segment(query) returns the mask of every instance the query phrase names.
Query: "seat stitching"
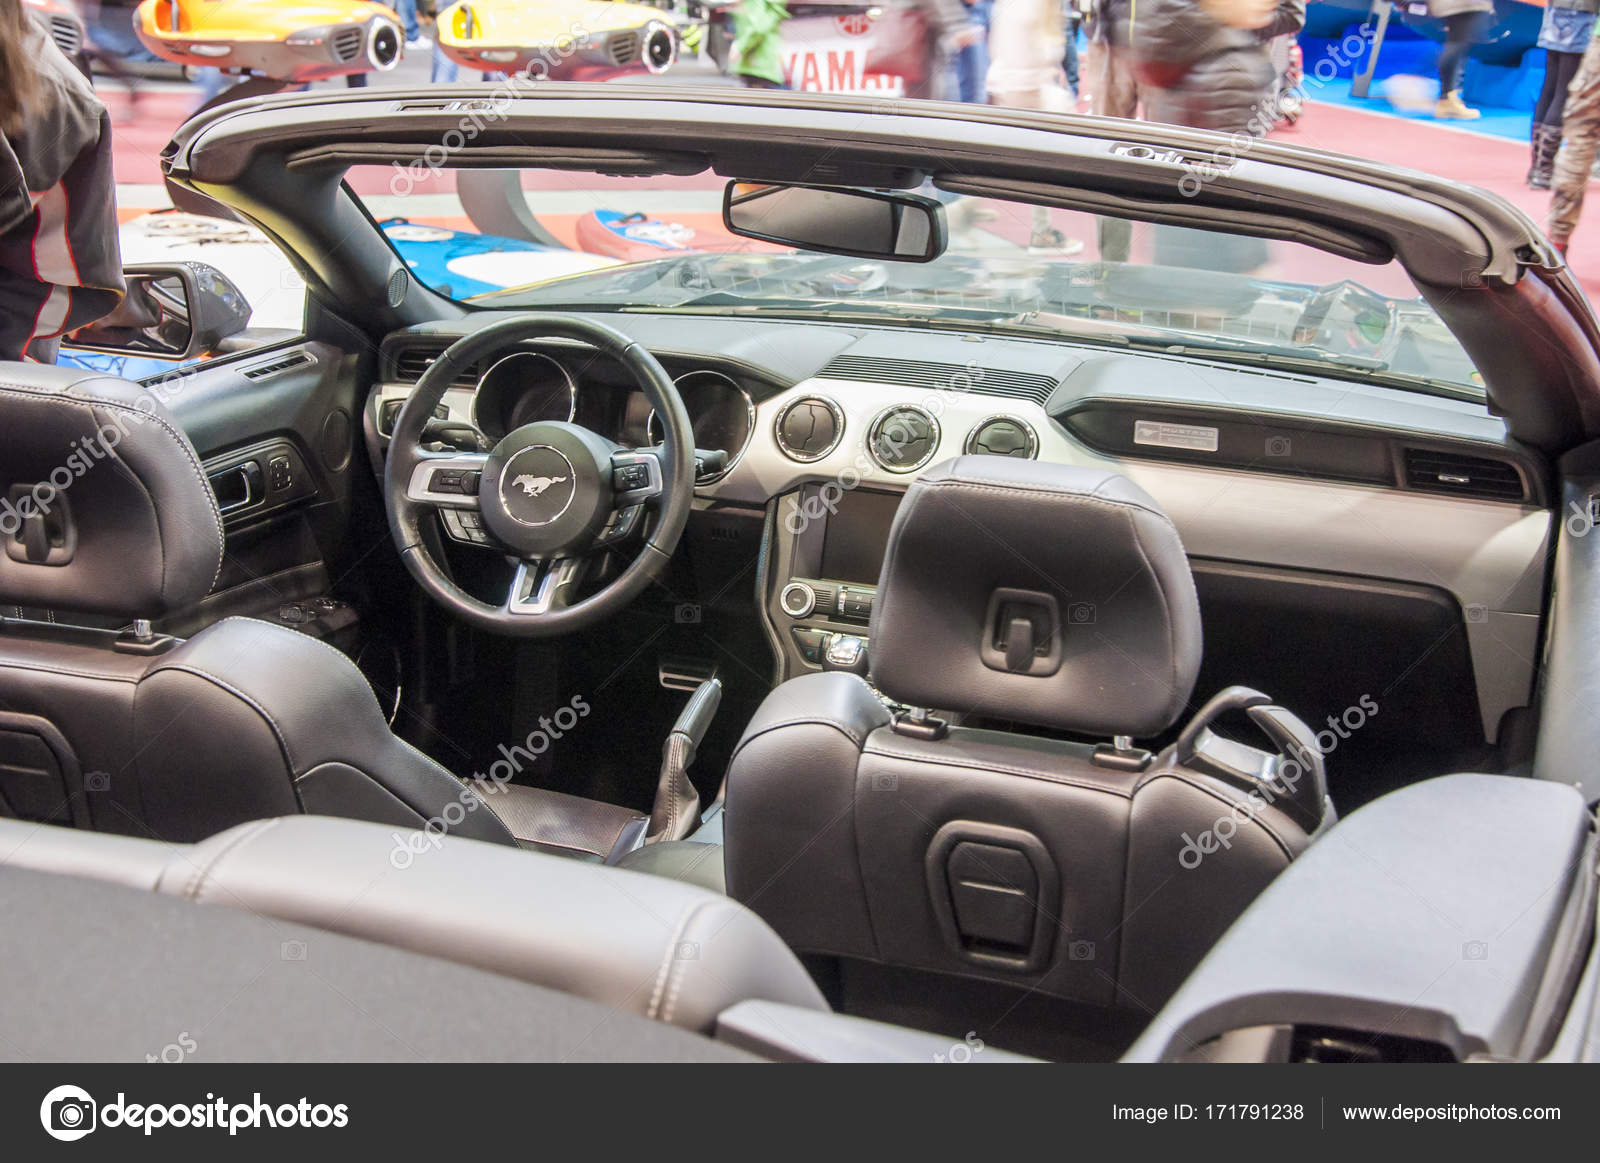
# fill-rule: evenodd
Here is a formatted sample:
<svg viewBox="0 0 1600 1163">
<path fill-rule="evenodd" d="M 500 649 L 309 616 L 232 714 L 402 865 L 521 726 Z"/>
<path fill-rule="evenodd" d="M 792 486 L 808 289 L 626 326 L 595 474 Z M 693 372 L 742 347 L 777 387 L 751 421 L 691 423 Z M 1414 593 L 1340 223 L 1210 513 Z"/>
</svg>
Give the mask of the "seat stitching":
<svg viewBox="0 0 1600 1163">
<path fill-rule="evenodd" d="M 7 660 L 0 662 L 0 669 L 13 669 L 99 680 L 128 683 L 137 685 L 143 676 L 126 676 L 117 674 L 92 672 L 45 665 L 37 665 Z"/>
<path fill-rule="evenodd" d="M 1132 790 L 1106 784 L 1097 783 L 1044 771 L 997 763 L 959 761 L 926 755 L 915 755 L 884 748 L 877 744 L 870 744 L 864 749 L 863 754 L 974 771 L 989 771 L 1026 777 L 1115 795 L 1131 799 Z"/>
<path fill-rule="evenodd" d="M 186 459 L 200 484 L 214 517 L 218 548 L 217 566 L 211 584 L 213 589 L 220 575 L 225 549 L 225 541 L 222 518 L 215 496 L 196 454 L 186 437 L 166 419 L 152 411 L 147 412 L 122 402 L 86 395 L 68 395 L 61 391 L 33 389 L 13 381 L 0 381 L 0 395 L 16 395 L 35 402 L 42 400 L 66 404 L 97 405 L 139 417 L 154 420 L 173 440 Z"/>
<path fill-rule="evenodd" d="M 271 714 L 254 699 L 223 679 L 191 663 L 184 662 L 167 664 L 154 673 L 163 673 L 169 671 L 182 671 L 208 680 L 254 709 L 271 727 L 287 762 L 292 782 L 298 770 L 284 732 Z"/>
<path fill-rule="evenodd" d="M 699 902 L 691 908 L 680 929 L 679 938 L 668 951 L 669 965 L 682 966 L 669 973 L 670 983 L 665 1005 L 660 1020 L 667 1023 L 672 1022 L 687 971 L 687 958 L 679 958 L 672 956 L 682 944 L 682 938 L 686 935 L 695 917 L 703 910 L 711 906 L 723 902 L 713 900 Z"/>
<path fill-rule="evenodd" d="M 968 490 L 1000 494 L 1025 493 L 1054 500 L 1126 511 L 1131 509 L 1146 513 L 1171 527 L 1176 528 L 1168 514 L 1133 500 L 1103 497 L 1092 494 L 1051 488 L 1034 482 L 1008 481 L 977 482 L 959 478 L 917 482 L 922 489 Z"/>
<path fill-rule="evenodd" d="M 344 667 L 356 675 L 376 702 L 377 697 L 365 675 L 349 656 L 325 641 L 313 635 L 271 622 L 242 615 L 233 615 L 223 619 L 218 624 L 237 621 L 267 628 L 281 634 L 293 635 L 295 639 L 315 644 L 335 656 Z"/>
<path fill-rule="evenodd" d="M 682 935 L 699 904 L 697 903 L 685 909 L 679 923 L 675 926 L 664 951 L 645 1016 L 657 1020 L 670 973 L 674 953 L 680 944 Z"/>
<path fill-rule="evenodd" d="M 1169 769 L 1159 771 L 1140 783 L 1140 789 L 1150 785 L 1160 778 L 1170 778 L 1212 798 L 1232 811 L 1239 806 L 1238 801 L 1233 800 L 1201 782 L 1187 777 L 1181 773 Z M 1285 839 L 1258 813 L 1252 813 L 1245 822 L 1254 823 L 1261 828 L 1280 850 L 1286 861 L 1292 863 L 1295 857 Z"/>
<path fill-rule="evenodd" d="M 855 728 L 841 720 L 825 716 L 813 715 L 786 719 L 764 726 L 758 731 L 746 737 L 740 744 L 740 750 L 749 742 L 762 735 L 785 727 L 807 725 L 830 726 L 842 733 L 859 748 L 864 745 L 865 734 L 858 733 Z"/>
<path fill-rule="evenodd" d="M 197 900 L 203 888 L 204 882 L 216 869 L 224 858 L 231 854 L 247 841 L 255 838 L 278 823 L 277 818 L 253 822 L 247 825 L 204 864 L 196 867 L 187 881 L 182 894 L 184 898 Z"/>
</svg>

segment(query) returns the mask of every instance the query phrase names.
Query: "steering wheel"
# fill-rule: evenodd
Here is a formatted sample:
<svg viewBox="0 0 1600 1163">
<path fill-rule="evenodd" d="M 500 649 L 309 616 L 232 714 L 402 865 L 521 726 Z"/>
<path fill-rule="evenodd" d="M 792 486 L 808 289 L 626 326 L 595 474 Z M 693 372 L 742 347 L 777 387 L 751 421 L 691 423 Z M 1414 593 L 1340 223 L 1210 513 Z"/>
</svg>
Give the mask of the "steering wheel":
<svg viewBox="0 0 1600 1163">
<path fill-rule="evenodd" d="M 526 314 L 489 325 L 455 342 L 428 367 L 396 417 L 385 466 L 384 491 L 390 529 L 409 572 L 432 598 L 470 625 L 501 635 L 529 638 L 551 637 L 579 630 L 623 609 L 661 573 L 679 541 L 694 501 L 695 469 L 694 429 L 672 378 L 646 349 L 610 326 L 574 316 Z M 540 421 L 516 428 L 487 453 L 433 452 L 424 448 L 424 430 L 447 389 L 479 359 L 521 341 L 552 338 L 577 340 L 618 360 L 631 372 L 662 424 L 663 446 L 631 450 L 570 422 Z M 423 536 L 423 518 L 437 511 L 486 546 L 499 548 L 517 564 L 505 602 L 495 607 L 459 589 L 430 552 Z M 658 510 L 654 528 L 635 559 L 603 588 L 578 602 L 573 597 L 598 552 L 627 539 L 643 525 L 646 508 Z"/>
</svg>

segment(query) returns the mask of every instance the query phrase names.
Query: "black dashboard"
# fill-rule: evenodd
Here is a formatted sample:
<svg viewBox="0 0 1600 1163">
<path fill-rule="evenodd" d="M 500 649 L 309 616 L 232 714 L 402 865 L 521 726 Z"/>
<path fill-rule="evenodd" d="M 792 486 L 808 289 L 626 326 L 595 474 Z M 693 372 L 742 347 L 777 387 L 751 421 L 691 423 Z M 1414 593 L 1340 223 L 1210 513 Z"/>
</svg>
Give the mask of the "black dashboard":
<svg viewBox="0 0 1600 1163">
<path fill-rule="evenodd" d="M 629 448 L 660 444 L 663 435 L 654 411 L 623 365 L 611 357 L 572 344 L 522 344 L 473 365 L 447 391 L 438 419 L 470 424 L 492 443 L 519 427 L 539 421 L 571 421 Z M 705 479 L 713 480 L 734 467 L 753 437 L 757 407 L 747 373 L 722 371 L 704 361 L 666 358 L 662 362 L 672 376 L 693 423 L 697 448 L 723 450 L 729 458 L 723 472 Z M 392 356 L 387 370 L 400 382 L 414 382 L 438 354 L 439 348 L 405 349 Z M 379 433 L 387 437 L 406 393 L 381 392 L 377 423 Z"/>
<path fill-rule="evenodd" d="M 829 635 L 865 633 L 884 541 L 900 493 L 927 466 L 966 452 L 1018 456 L 1115 470 L 1146 489 L 1172 517 L 1193 560 L 1428 587 L 1461 612 L 1471 647 L 1483 722 L 1491 734 L 1505 709 L 1526 703 L 1533 675 L 1549 535 L 1547 465 L 1513 442 L 1481 402 L 1175 353 L 1118 350 L 1067 342 L 827 322 L 625 312 L 599 316 L 650 350 L 679 384 L 700 448 L 726 451 L 726 467 L 698 483 L 697 509 L 765 512 L 769 519 L 761 609 L 784 675 L 813 669 Z M 542 339 L 505 351 L 466 373 L 445 394 L 440 417 L 477 425 L 491 441 L 531 419 L 570 419 L 624 446 L 659 441 L 648 406 L 620 364 L 579 345 Z M 384 343 L 369 413 L 376 457 L 387 425 L 423 371 L 454 340 L 504 315 L 485 313 L 396 332 Z"/>
</svg>

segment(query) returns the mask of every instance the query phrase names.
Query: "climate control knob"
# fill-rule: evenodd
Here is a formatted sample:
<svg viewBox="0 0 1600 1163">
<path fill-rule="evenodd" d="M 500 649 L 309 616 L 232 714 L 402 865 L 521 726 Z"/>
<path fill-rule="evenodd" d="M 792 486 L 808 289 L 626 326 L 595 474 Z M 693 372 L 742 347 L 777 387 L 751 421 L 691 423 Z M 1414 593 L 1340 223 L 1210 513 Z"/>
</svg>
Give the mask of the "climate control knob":
<svg viewBox="0 0 1600 1163">
<path fill-rule="evenodd" d="M 802 618 L 811 614 L 816 606 L 816 594 L 811 586 L 803 582 L 791 582 L 785 586 L 780 595 L 780 607 L 791 617 Z"/>
</svg>

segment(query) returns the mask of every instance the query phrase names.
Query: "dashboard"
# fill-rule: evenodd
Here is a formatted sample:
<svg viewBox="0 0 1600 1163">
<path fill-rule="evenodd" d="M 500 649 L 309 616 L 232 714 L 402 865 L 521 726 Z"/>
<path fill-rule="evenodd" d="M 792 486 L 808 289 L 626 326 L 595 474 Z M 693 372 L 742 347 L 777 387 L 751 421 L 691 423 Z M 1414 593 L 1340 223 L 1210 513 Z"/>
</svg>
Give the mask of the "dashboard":
<svg viewBox="0 0 1600 1163">
<path fill-rule="evenodd" d="M 813 668 L 834 636 L 865 633 L 889 522 L 902 491 L 925 467 L 966 452 L 1040 459 L 1116 470 L 1146 489 L 1171 516 L 1193 561 L 1400 583 L 1447 595 L 1465 625 L 1484 731 L 1491 740 L 1504 710 L 1527 703 L 1533 680 L 1551 527 L 1545 465 L 1506 439 L 1503 425 L 1478 403 L 1177 354 L 1109 350 L 1061 342 L 842 324 L 629 313 L 602 316 L 653 352 L 680 386 L 700 447 L 728 453 L 723 471 L 698 482 L 697 508 L 735 507 L 769 514 L 762 610 L 784 677 Z M 626 446 L 658 442 L 650 408 L 621 365 L 575 343 L 537 340 L 487 360 L 445 393 L 441 418 L 475 424 L 491 440 L 532 419 L 570 419 Z M 487 313 L 398 332 L 384 343 L 370 417 L 379 437 L 425 367 L 453 340 L 503 316 Z"/>
<path fill-rule="evenodd" d="M 523 425 L 541 421 L 571 421 L 631 449 L 661 443 L 663 436 L 655 412 L 622 364 L 610 357 L 573 344 L 551 343 L 515 346 L 473 366 L 446 392 L 435 418 L 456 425 L 470 424 L 492 444 Z M 757 412 L 750 390 L 733 375 L 688 360 L 664 360 L 691 417 L 697 448 L 723 450 L 729 459 L 721 471 L 702 478 L 702 483 L 713 483 L 734 469 L 752 440 Z M 390 369 L 394 379 L 376 390 L 375 418 L 378 434 L 387 437 L 411 386 L 442 349 L 430 347 L 401 353 Z"/>
</svg>

